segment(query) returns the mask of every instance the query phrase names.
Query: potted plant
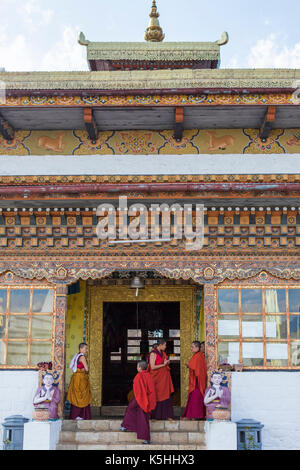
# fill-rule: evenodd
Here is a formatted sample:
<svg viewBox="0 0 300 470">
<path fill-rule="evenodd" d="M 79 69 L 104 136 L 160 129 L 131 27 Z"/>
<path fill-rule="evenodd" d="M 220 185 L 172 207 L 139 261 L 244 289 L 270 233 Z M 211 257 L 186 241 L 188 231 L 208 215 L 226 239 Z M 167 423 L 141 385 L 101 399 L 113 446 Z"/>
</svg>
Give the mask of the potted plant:
<svg viewBox="0 0 300 470">
<path fill-rule="evenodd" d="M 232 365 L 228 363 L 226 361 L 222 362 L 219 366 L 219 370 L 224 371 L 232 371 L 233 369 Z"/>
<path fill-rule="evenodd" d="M 217 405 L 212 413 L 212 416 L 214 420 L 223 421 L 229 421 L 230 419 L 230 412 L 228 408 L 223 407 L 219 405 L 219 406 Z"/>
<path fill-rule="evenodd" d="M 40 362 L 37 364 L 37 368 L 42 371 L 52 370 L 52 362 Z"/>
<path fill-rule="evenodd" d="M 11 450 L 11 442 L 13 442 L 9 439 L 7 439 L 3 441 L 3 443 L 5 446 L 5 450 Z"/>
</svg>

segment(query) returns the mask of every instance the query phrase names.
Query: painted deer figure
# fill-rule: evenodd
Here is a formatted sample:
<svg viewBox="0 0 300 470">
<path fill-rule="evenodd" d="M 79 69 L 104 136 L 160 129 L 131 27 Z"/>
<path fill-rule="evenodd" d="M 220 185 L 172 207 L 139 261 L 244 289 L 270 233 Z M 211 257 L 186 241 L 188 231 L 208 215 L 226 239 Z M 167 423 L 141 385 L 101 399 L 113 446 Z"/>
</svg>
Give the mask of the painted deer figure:
<svg viewBox="0 0 300 470">
<path fill-rule="evenodd" d="M 219 137 L 216 137 L 214 131 L 207 131 L 207 134 L 210 136 L 208 144 L 208 150 L 211 151 L 226 150 L 226 148 L 233 145 L 234 143 L 234 139 L 231 135 L 227 135 Z"/>
<path fill-rule="evenodd" d="M 291 137 L 287 142 L 286 141 L 287 145 L 291 146 L 298 145 L 296 146 L 300 145 L 300 133 L 298 133 L 291 136 Z"/>
<path fill-rule="evenodd" d="M 64 150 L 65 145 L 62 141 L 65 134 L 66 133 L 62 132 L 56 135 L 58 136 L 55 138 L 50 137 L 46 136 L 41 136 L 38 141 L 38 146 L 47 150 L 52 150 L 56 152 L 59 152 Z"/>
</svg>

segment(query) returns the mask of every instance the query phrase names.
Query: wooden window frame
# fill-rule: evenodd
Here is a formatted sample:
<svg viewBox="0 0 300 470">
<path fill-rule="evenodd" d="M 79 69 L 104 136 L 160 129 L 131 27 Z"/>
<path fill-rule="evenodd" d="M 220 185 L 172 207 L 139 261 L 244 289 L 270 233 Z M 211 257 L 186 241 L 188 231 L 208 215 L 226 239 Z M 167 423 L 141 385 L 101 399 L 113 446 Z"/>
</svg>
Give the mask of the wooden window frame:
<svg viewBox="0 0 300 470">
<path fill-rule="evenodd" d="M 42 343 L 51 344 L 51 353 L 49 359 L 54 364 L 54 350 L 56 318 L 55 319 L 56 303 L 56 290 L 54 286 L 42 285 L 13 285 L 0 285 L 0 291 L 7 290 L 6 311 L 0 314 L 0 315 L 5 317 L 5 330 L 3 338 L 0 339 L 0 342 L 4 344 L 4 359 L 3 364 L 0 364 L 0 370 L 37 370 L 37 364 L 30 364 L 31 346 L 33 344 Z M 30 304 L 28 312 L 21 313 L 11 312 L 9 311 L 11 292 L 13 290 L 28 290 L 30 293 Z M 27 365 L 13 365 L 7 364 L 7 348 L 9 343 L 27 343 Z M 52 290 L 53 294 L 53 303 L 51 312 L 32 312 L 33 302 L 33 292 L 39 290 Z M 36 338 L 32 339 L 32 319 L 35 317 L 40 317 L 42 316 L 52 318 L 52 331 L 50 337 L 41 339 Z M 29 321 L 28 330 L 28 336 L 23 338 L 9 338 L 8 331 L 9 333 L 9 320 L 10 316 L 20 316 L 27 317 Z"/>
<path fill-rule="evenodd" d="M 242 343 L 263 343 L 264 366 L 244 366 L 244 370 L 300 370 L 300 365 L 298 366 L 292 365 L 291 348 L 291 344 L 295 343 L 300 345 L 300 339 L 292 339 L 290 333 L 290 316 L 300 316 L 300 312 L 290 312 L 289 299 L 289 291 L 295 289 L 300 290 L 300 286 L 292 284 L 290 285 L 253 285 L 236 284 L 231 286 L 229 285 L 217 286 L 216 291 L 215 327 L 216 335 L 216 354 L 217 364 L 219 364 L 219 343 L 239 343 L 239 362 L 243 364 L 243 356 Z M 266 316 L 285 316 L 287 324 L 287 339 L 272 339 L 266 337 Z M 285 290 L 286 311 L 284 312 L 270 313 L 265 311 L 265 291 L 270 289 Z M 257 290 L 262 290 L 262 312 L 250 313 L 246 313 L 242 312 L 241 293 L 242 290 Z M 274 366 L 267 364 L 266 346 L 271 343 L 280 344 L 287 344 L 288 350 L 288 365 Z M 239 337 L 228 339 L 219 339 L 218 330 L 218 320 L 220 315 L 224 317 L 229 316 L 234 316 L 238 318 L 239 322 Z M 263 338 L 242 338 L 242 320 L 243 316 L 261 316 L 263 323 Z M 218 310 L 218 294 L 220 290 L 238 290 L 238 313 L 220 312 Z"/>
</svg>

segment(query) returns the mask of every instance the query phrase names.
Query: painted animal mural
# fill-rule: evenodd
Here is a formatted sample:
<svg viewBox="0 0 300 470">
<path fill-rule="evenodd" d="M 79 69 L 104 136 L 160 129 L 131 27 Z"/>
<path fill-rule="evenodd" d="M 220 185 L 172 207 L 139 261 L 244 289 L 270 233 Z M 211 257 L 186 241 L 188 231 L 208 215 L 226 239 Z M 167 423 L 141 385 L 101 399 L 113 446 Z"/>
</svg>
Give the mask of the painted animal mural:
<svg viewBox="0 0 300 470">
<path fill-rule="evenodd" d="M 63 142 L 63 138 L 66 132 L 62 132 L 56 135 L 58 136 L 55 138 L 50 137 L 46 136 L 41 136 L 38 140 L 38 146 L 47 150 L 52 150 L 56 152 L 60 152 L 64 150 L 65 145 Z"/>
<path fill-rule="evenodd" d="M 10 142 L 6 140 L 0 135 L 0 155 L 95 155 L 127 155 L 200 154 L 207 153 L 224 155 L 225 153 L 242 154 L 272 153 L 279 154 L 299 154 L 300 144 L 300 128 L 290 129 L 272 129 L 269 138 L 263 143 L 260 138 L 258 129 L 248 129 L 185 129 L 182 141 L 177 143 L 173 138 L 173 131 L 169 130 L 154 131 L 144 130 L 116 131 L 101 131 L 95 144 L 90 141 L 86 130 L 16 130 L 14 139 Z"/>
<path fill-rule="evenodd" d="M 296 133 L 298 134 L 294 134 L 289 140 L 287 140 L 286 144 L 290 146 L 300 146 L 300 133 Z"/>
<path fill-rule="evenodd" d="M 207 141 L 208 150 L 211 151 L 226 150 L 226 149 L 234 144 L 235 140 L 231 135 L 225 135 L 220 137 L 216 137 L 215 132 L 216 131 L 207 131 L 206 133 L 210 136 L 209 141 L 208 143 Z"/>
</svg>

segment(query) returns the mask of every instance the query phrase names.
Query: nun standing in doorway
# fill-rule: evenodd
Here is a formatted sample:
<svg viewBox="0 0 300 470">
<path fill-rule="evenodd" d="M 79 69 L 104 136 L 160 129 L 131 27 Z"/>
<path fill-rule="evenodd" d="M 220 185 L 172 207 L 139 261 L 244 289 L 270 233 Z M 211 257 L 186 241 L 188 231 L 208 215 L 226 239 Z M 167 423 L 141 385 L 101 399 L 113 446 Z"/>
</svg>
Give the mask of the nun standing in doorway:
<svg viewBox="0 0 300 470">
<path fill-rule="evenodd" d="M 150 354 L 148 370 L 154 382 L 157 403 L 156 408 L 151 412 L 151 420 L 174 420 L 174 414 L 171 394 L 175 393 L 170 371 L 170 360 L 168 360 L 165 352 L 167 344 L 165 339 L 159 338 L 157 342 L 157 347 L 152 350 Z"/>
<path fill-rule="evenodd" d="M 71 404 L 70 415 L 71 420 L 91 420 L 91 414 L 90 405 L 92 401 L 89 378 L 88 374 L 89 370 L 86 356 L 88 348 L 86 343 L 80 343 L 79 348 L 79 352 L 71 359 L 70 367 L 73 371 L 73 373 L 68 390 L 67 399 Z"/>
<path fill-rule="evenodd" d="M 204 403 L 204 396 L 206 388 L 207 374 L 207 370 L 204 353 L 205 344 L 198 341 L 194 341 L 191 346 L 191 351 L 193 354 L 187 366 L 189 369 L 189 390 L 188 401 L 182 417 L 183 420 L 205 419 L 206 415 L 206 409 Z"/>
</svg>

